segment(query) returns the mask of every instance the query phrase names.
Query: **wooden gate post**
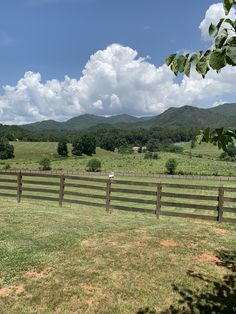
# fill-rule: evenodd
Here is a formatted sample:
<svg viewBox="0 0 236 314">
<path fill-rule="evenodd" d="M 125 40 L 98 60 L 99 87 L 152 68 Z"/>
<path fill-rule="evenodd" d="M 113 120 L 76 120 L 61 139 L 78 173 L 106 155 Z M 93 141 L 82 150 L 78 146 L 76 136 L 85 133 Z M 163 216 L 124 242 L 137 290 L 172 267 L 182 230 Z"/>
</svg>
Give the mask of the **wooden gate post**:
<svg viewBox="0 0 236 314">
<path fill-rule="evenodd" d="M 156 205 L 156 217 L 159 219 L 161 212 L 161 197 L 162 187 L 161 183 L 157 183 L 157 190 L 156 194 L 157 192 Z"/>
<path fill-rule="evenodd" d="M 223 215 L 224 199 L 224 188 L 222 185 L 220 188 L 219 186 L 218 192 L 219 190 L 218 199 L 218 215 L 217 220 L 218 222 L 222 222 Z"/>
<path fill-rule="evenodd" d="M 60 177 L 60 182 L 59 197 L 59 206 L 62 207 L 62 204 L 64 196 L 65 182 L 65 177 L 63 173 Z"/>
<path fill-rule="evenodd" d="M 22 177 L 21 170 L 17 175 L 17 203 L 20 203 L 21 202 L 22 192 Z"/>
<path fill-rule="evenodd" d="M 106 188 L 106 212 L 110 212 L 110 208 L 111 196 L 111 181 L 110 177 L 107 181 Z"/>
</svg>

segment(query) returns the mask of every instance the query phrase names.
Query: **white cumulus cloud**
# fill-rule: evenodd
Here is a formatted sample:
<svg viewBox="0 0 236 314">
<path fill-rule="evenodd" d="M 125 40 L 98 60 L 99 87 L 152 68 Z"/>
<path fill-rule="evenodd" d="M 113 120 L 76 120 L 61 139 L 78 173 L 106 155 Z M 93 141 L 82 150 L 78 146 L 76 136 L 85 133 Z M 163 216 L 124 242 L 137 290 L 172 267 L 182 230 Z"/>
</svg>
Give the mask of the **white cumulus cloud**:
<svg viewBox="0 0 236 314">
<path fill-rule="evenodd" d="M 208 33 L 209 27 L 211 23 L 216 24 L 218 23 L 221 18 L 225 18 L 225 12 L 223 7 L 223 3 L 222 2 L 220 3 L 212 4 L 208 9 L 206 12 L 204 19 L 201 22 L 199 26 L 203 40 L 208 41 L 212 40 Z M 235 20 L 236 18 L 236 11 L 234 7 L 233 7 L 227 17 L 232 19 Z M 229 25 L 228 24 L 224 24 L 221 26 L 228 28 L 229 28 Z"/>
<path fill-rule="evenodd" d="M 204 106 L 210 102 L 214 103 L 218 96 L 221 100 L 226 93 L 236 96 L 235 88 L 236 84 L 236 69 L 232 67 L 225 68 L 218 75 L 212 71 L 208 73 L 207 78 L 203 79 L 194 71 L 190 79 L 184 77 L 178 83 L 173 74 L 166 65 L 157 67 L 146 58 L 138 58 L 138 52 L 131 48 L 122 46 L 118 44 L 112 44 L 105 49 L 98 51 L 90 57 L 83 71 L 81 78 L 77 80 L 66 76 L 63 81 L 49 80 L 43 83 L 39 73 L 28 72 L 17 82 L 16 86 L 5 86 L 3 94 L 0 98 L 0 123 L 14 123 L 18 124 L 49 119 L 54 119 L 60 121 L 85 113 L 90 113 L 102 115 L 108 115 L 124 113 L 129 113 L 137 116 L 159 114 L 170 106 L 195 105 Z"/>
</svg>

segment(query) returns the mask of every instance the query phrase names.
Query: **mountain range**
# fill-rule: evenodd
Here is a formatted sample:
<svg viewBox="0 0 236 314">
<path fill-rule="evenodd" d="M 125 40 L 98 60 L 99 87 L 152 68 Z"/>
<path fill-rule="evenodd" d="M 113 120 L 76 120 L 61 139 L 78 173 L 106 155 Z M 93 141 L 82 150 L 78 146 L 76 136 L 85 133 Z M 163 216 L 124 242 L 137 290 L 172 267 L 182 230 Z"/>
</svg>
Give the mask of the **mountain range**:
<svg viewBox="0 0 236 314">
<path fill-rule="evenodd" d="M 191 106 L 173 107 L 169 108 L 160 115 L 140 118 L 125 114 L 107 117 L 88 114 L 81 115 L 70 119 L 64 122 L 58 122 L 53 120 L 49 120 L 23 125 L 21 125 L 22 128 L 33 131 L 76 131 L 94 128 L 122 128 L 126 129 L 137 128 L 146 128 L 156 127 L 172 129 L 177 128 L 195 128 L 216 127 L 227 127 L 236 128 L 236 103 L 226 103 L 218 106 L 206 109 Z"/>
</svg>

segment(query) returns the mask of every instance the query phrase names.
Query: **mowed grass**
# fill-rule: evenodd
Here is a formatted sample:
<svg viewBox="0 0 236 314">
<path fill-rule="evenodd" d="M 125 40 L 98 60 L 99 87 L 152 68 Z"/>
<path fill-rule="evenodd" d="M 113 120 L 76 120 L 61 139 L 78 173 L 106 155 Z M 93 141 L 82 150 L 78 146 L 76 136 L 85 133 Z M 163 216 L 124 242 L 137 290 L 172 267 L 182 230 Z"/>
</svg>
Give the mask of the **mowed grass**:
<svg viewBox="0 0 236 314">
<path fill-rule="evenodd" d="M 227 278 L 233 274 L 233 268 L 223 267 L 224 256 L 235 256 L 236 232 L 236 225 L 205 222 L 197 220 L 166 218 L 162 217 L 158 220 L 152 215 L 114 211 L 109 215 L 102 209 L 65 205 L 61 209 L 57 204 L 22 201 L 18 206 L 11 200 L 1 199 L 0 208 L 0 312 L 5 313 L 144 313 L 140 309 L 148 308 L 159 313 L 166 313 L 172 304 L 177 310 L 183 306 L 179 303 L 187 304 L 189 299 L 184 297 L 187 289 L 189 297 L 194 295 L 193 306 L 199 295 L 203 301 L 204 296 L 212 295 L 208 302 L 220 306 L 228 306 L 229 312 L 220 311 L 216 313 L 232 313 L 236 302 L 231 299 L 227 300 L 228 291 L 235 293 L 235 277 L 226 283 Z M 216 287 L 225 291 L 227 297 L 217 294 Z"/>
<path fill-rule="evenodd" d="M 110 152 L 97 148 L 97 152 L 94 156 L 102 161 L 102 171 L 108 171 L 140 173 L 166 173 L 165 163 L 170 158 L 175 158 L 178 163 L 177 172 L 184 174 L 211 175 L 215 175 L 236 176 L 236 164 L 233 162 L 220 161 L 219 158 L 221 152 L 214 146 L 210 144 L 202 144 L 191 150 L 191 156 L 190 153 L 190 143 L 183 143 L 184 150 L 183 154 L 170 153 L 160 152 L 158 160 L 148 160 L 144 159 L 144 154 L 139 154 L 123 155 L 116 152 Z M 0 162 L 0 167 L 4 168 L 7 163 L 13 168 L 23 169 L 21 168 L 35 169 L 39 169 L 39 161 L 44 157 L 48 157 L 52 162 L 52 169 L 68 169 L 85 170 L 88 162 L 92 158 L 88 156 L 76 157 L 71 154 L 71 145 L 68 145 L 70 153 L 68 158 L 61 158 L 56 154 L 57 143 L 37 143 L 13 142 L 15 149 L 15 159 Z"/>
</svg>

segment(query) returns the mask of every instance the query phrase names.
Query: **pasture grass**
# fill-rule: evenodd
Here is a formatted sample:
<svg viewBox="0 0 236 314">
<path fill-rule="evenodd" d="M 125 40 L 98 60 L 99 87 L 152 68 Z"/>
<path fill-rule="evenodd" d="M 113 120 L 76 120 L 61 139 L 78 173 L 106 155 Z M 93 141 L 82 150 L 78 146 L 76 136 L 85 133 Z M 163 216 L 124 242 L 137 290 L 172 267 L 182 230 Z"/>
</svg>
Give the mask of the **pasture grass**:
<svg viewBox="0 0 236 314">
<path fill-rule="evenodd" d="M 102 209 L 65 205 L 61 208 L 54 203 L 25 201 L 18 205 L 7 199 L 1 199 L 0 208 L 0 308 L 2 313 L 146 313 L 147 309 L 160 313 L 168 313 L 171 305 L 177 310 L 189 303 L 185 291 L 194 298 L 193 303 L 198 301 L 198 295 L 202 299 L 209 294 L 219 299 L 210 298 L 207 305 L 215 302 L 215 306 L 227 306 L 232 311 L 219 313 L 233 313 L 234 301 L 217 295 L 215 284 L 220 288 L 229 285 L 229 289 L 235 289 L 235 278 L 233 276 L 234 288 L 225 280 L 232 275 L 233 268 L 223 267 L 224 257 L 235 254 L 236 232 L 236 225 L 207 222 L 196 220 L 168 218 L 162 217 L 158 220 L 152 215 L 114 211 L 109 215 Z"/>
<path fill-rule="evenodd" d="M 183 143 L 184 151 L 182 154 L 160 152 L 158 160 L 148 160 L 144 159 L 144 154 L 137 154 L 125 155 L 114 152 L 109 152 L 98 148 L 95 157 L 101 160 L 103 171 L 108 171 L 140 173 L 166 173 L 165 163 L 170 158 L 175 158 L 178 163 L 177 172 L 184 174 L 209 175 L 215 175 L 236 176 L 236 165 L 234 162 L 220 161 L 219 158 L 221 152 L 213 145 L 204 143 L 191 150 L 191 155 L 190 152 L 190 143 Z M 12 168 L 20 169 L 24 168 L 31 169 L 39 169 L 39 161 L 44 157 L 48 157 L 52 162 L 52 169 L 58 170 L 59 169 L 85 170 L 88 162 L 92 158 L 88 156 L 76 157 L 71 154 L 71 145 L 69 145 L 69 158 L 61 158 L 56 153 L 57 143 L 44 142 L 13 142 L 15 149 L 15 158 L 11 160 L 1 161 L 0 166 L 3 169 L 7 163 Z"/>
</svg>

